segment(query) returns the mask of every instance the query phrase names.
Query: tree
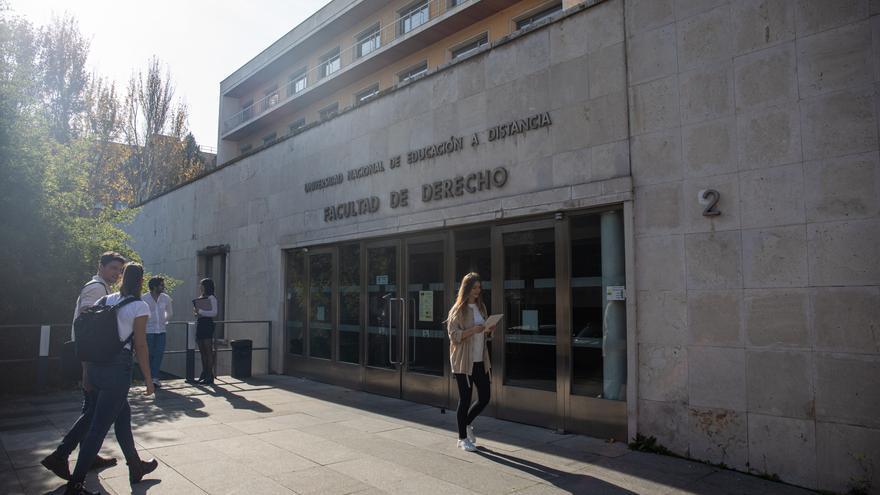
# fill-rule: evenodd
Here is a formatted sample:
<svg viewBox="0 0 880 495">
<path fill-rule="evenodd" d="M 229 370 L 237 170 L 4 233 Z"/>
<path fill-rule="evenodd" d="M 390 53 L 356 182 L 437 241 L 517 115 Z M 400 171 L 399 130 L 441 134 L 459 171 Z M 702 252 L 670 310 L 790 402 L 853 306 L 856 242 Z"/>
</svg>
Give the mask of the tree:
<svg viewBox="0 0 880 495">
<path fill-rule="evenodd" d="M 42 84 L 41 91 L 52 137 L 60 143 L 65 143 L 79 134 L 83 125 L 82 117 L 85 113 L 87 105 L 85 97 L 89 79 L 85 66 L 88 56 L 90 45 L 79 30 L 77 19 L 68 13 L 60 17 L 54 17 L 50 25 L 40 30 L 40 53 L 38 61 Z"/>
<path fill-rule="evenodd" d="M 180 166 L 181 150 L 181 140 L 186 132 L 187 108 L 184 103 L 173 104 L 174 87 L 168 69 L 164 71 L 158 58 L 154 57 L 149 61 L 146 73 L 142 71 L 130 78 L 125 101 L 125 117 L 123 128 L 126 144 L 130 147 L 132 155 L 124 169 L 132 189 L 134 203 L 141 203 L 166 186 L 169 178 L 174 176 L 175 169 Z"/>
</svg>

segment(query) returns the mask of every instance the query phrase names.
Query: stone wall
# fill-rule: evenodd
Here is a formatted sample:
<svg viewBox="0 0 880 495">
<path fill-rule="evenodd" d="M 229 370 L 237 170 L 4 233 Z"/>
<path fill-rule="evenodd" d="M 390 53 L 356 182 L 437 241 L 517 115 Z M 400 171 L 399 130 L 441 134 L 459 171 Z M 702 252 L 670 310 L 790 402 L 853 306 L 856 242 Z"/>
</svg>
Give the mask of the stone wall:
<svg viewBox="0 0 880 495">
<path fill-rule="evenodd" d="M 145 205 L 129 231 L 148 268 L 185 280 L 176 297 L 176 314 L 185 315 L 196 284 L 196 251 L 210 245 L 230 244 L 227 318 L 274 320 L 274 342 L 282 342 L 283 249 L 632 201 L 636 286 L 629 289 L 637 317 L 637 365 L 637 427 L 677 453 L 755 473 L 772 474 L 802 486 L 842 491 L 876 476 L 880 465 L 880 162 L 877 145 L 880 98 L 880 1 L 764 1 L 608 0 L 572 13 L 558 22 L 512 38 L 228 166 Z M 421 201 L 422 184 L 501 166 L 510 172 L 505 187 L 430 203 Z M 501 123 L 548 111 L 554 124 L 501 141 L 470 147 L 469 137 Z M 303 184 L 381 160 L 386 164 L 382 173 L 306 194 Z M 377 213 L 327 222 L 324 207 L 374 195 L 383 202 Z M 452 137 L 467 136 L 464 151 L 408 165 L 405 153 Z M 707 217 L 697 195 L 706 188 L 719 191 L 718 216 Z M 409 206 L 391 209 L 390 193 L 409 190 Z M 272 367 L 280 371 L 283 348 L 276 346 Z M 404 155 L 403 166 L 390 169 L 389 157 Z"/>
<path fill-rule="evenodd" d="M 873 491 L 880 489 L 880 234 L 880 166 L 878 162 L 878 113 L 880 78 L 880 1 L 718 1 L 626 0 L 626 18 L 632 166 L 634 180 L 639 349 L 639 429 L 679 453 L 757 473 L 778 474 L 783 480 L 808 487 L 842 491 L 873 478 Z M 705 217 L 697 192 L 710 188 L 720 192 L 720 217 Z"/>
</svg>

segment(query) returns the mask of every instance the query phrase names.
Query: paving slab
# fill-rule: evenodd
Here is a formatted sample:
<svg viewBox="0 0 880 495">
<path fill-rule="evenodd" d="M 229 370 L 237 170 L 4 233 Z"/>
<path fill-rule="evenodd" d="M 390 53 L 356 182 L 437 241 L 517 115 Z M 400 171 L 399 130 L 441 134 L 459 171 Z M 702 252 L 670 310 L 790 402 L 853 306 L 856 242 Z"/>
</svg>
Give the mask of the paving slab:
<svg viewBox="0 0 880 495">
<path fill-rule="evenodd" d="M 625 445 L 481 416 L 475 424 L 480 451 L 471 454 L 456 448 L 455 412 L 293 377 L 272 375 L 245 380 L 220 378 L 216 387 L 195 386 L 179 380 L 166 380 L 154 398 L 142 396 L 143 389 L 133 388 L 130 396 L 135 440 L 142 458 L 156 457 L 161 465 L 139 485 L 129 486 L 127 467 L 111 431 L 101 451 L 120 460 L 118 466 L 90 473 L 86 485 L 103 493 L 196 494 L 213 493 L 364 495 L 399 494 L 515 494 L 519 495 L 568 494 L 764 494 L 803 495 L 806 490 L 682 459 L 630 451 Z M 41 396 L 15 397 L 0 403 L 0 493 L 62 493 L 64 483 L 38 464 L 54 448 L 79 411 L 80 393 L 60 392 Z M 72 469 L 77 452 L 69 459 Z"/>
</svg>

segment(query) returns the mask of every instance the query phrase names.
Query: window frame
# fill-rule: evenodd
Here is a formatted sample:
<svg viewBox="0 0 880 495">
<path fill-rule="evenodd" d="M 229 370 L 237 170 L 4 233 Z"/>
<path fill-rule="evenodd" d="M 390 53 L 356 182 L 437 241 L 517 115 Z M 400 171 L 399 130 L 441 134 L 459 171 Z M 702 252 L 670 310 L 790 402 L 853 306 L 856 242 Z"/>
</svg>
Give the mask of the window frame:
<svg viewBox="0 0 880 495">
<path fill-rule="evenodd" d="M 339 105 L 338 101 L 337 101 L 318 110 L 320 120 L 326 120 L 338 115 L 339 111 Z"/>
<path fill-rule="evenodd" d="M 398 13 L 398 18 L 397 22 L 398 26 L 398 35 L 402 36 L 411 32 L 428 23 L 431 19 L 431 0 L 418 0 L 397 11 Z M 425 9 L 426 18 L 418 24 L 414 25 L 410 21 L 408 30 L 406 27 L 408 18 L 410 20 L 415 17 L 414 14 Z"/>
<path fill-rule="evenodd" d="M 306 67 L 303 67 L 302 69 L 292 74 L 289 78 L 287 93 L 288 97 L 298 94 L 308 88 L 308 72 Z M 300 81 L 304 82 L 302 83 L 302 89 L 297 89 Z"/>
<path fill-rule="evenodd" d="M 467 57 L 485 46 L 489 44 L 489 31 L 484 31 L 484 32 L 457 44 L 449 48 L 449 52 L 452 60 L 456 60 Z"/>
<path fill-rule="evenodd" d="M 512 19 L 514 32 L 523 29 L 524 29 L 544 19 L 564 10 L 562 1 L 546 3 L 535 8 L 531 9 Z M 522 25 L 525 21 L 530 21 L 527 23 Z"/>
<path fill-rule="evenodd" d="M 424 76 L 428 71 L 427 59 L 423 60 L 423 61 L 413 65 L 397 73 L 398 79 L 398 83 L 401 84 L 412 81 Z"/>
<path fill-rule="evenodd" d="M 341 70 L 341 54 L 338 46 L 320 58 L 319 69 L 319 73 L 320 79 L 324 79 Z M 335 66 L 335 68 L 331 72 L 330 68 Z"/>
<path fill-rule="evenodd" d="M 265 146 L 269 145 L 273 143 L 277 140 L 277 131 L 273 131 L 273 132 L 267 135 L 263 136 L 262 140 L 263 142 L 263 146 Z"/>
<path fill-rule="evenodd" d="M 354 104 L 359 105 L 363 104 L 374 98 L 378 95 L 379 91 L 379 84 L 378 82 L 354 94 Z"/>
<path fill-rule="evenodd" d="M 290 135 L 306 126 L 306 121 L 305 117 L 301 117 L 288 125 L 288 132 Z"/>
<path fill-rule="evenodd" d="M 377 22 L 367 29 L 363 31 L 355 37 L 356 43 L 355 58 L 360 59 L 378 50 L 381 46 L 381 34 L 380 23 Z M 367 52 L 363 52 L 363 47 L 367 41 L 371 41 L 371 47 Z"/>
<path fill-rule="evenodd" d="M 278 85 L 276 84 L 264 91 L 264 98 L 263 111 L 267 110 L 277 105 L 280 101 L 280 93 L 278 89 Z"/>
</svg>

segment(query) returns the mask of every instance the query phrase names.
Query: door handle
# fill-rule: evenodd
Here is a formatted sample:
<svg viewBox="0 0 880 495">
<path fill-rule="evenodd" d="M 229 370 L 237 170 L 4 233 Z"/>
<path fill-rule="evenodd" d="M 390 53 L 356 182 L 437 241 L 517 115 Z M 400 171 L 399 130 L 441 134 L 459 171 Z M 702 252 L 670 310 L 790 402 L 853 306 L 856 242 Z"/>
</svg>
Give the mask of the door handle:
<svg viewBox="0 0 880 495">
<path fill-rule="evenodd" d="M 407 329 L 407 335 L 410 331 L 414 332 L 417 330 L 416 325 L 416 299 L 410 299 L 408 303 L 412 303 L 412 326 Z M 411 360 L 414 361 L 417 359 L 416 354 L 416 349 L 415 334 L 413 334 L 412 339 L 413 344 Z"/>
<path fill-rule="evenodd" d="M 387 297 L 388 313 L 388 325 L 389 332 L 388 337 L 389 351 L 388 358 L 391 365 L 402 365 L 404 360 L 403 359 L 402 348 L 401 351 L 401 358 L 398 362 L 392 359 L 393 353 L 393 339 L 392 335 L 393 325 L 392 311 L 393 307 L 393 301 L 406 301 L 402 298 Z M 400 339 L 399 335 L 398 339 Z"/>
</svg>

